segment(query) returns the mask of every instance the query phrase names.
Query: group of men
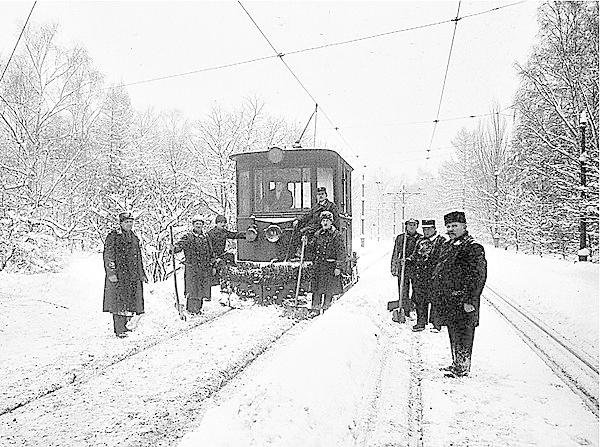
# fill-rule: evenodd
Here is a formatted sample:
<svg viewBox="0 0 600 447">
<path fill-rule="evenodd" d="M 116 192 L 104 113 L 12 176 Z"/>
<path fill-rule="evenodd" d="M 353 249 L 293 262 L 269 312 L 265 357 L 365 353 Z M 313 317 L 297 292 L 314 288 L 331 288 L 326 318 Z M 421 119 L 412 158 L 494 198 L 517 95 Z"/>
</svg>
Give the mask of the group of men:
<svg viewBox="0 0 600 447">
<path fill-rule="evenodd" d="M 147 279 L 143 267 L 139 239 L 132 230 L 134 220 L 131 213 L 119 213 L 119 227 L 109 233 L 105 241 L 103 258 L 106 273 L 104 290 L 103 311 L 112 313 L 116 337 L 126 337 L 130 330 L 127 325 L 132 316 L 144 313 L 143 284 Z M 298 244 L 302 241 L 305 246 L 307 257 L 313 261 L 312 296 L 312 309 L 319 313 L 330 307 L 334 295 L 341 293 L 342 287 L 341 276 L 345 266 L 346 251 L 341 234 L 336 227 L 339 221 L 337 207 L 328 199 L 325 187 L 318 187 L 317 192 L 317 203 L 305 215 L 295 220 L 293 225 Z M 211 287 L 217 283 L 225 265 L 235 263 L 233 253 L 226 252 L 226 239 L 245 239 L 245 232 L 236 232 L 226 229 L 227 219 L 222 215 L 215 216 L 215 226 L 206 233 L 205 229 L 206 221 L 202 216 L 196 215 L 191 220 L 191 229 L 169 247 L 171 253 L 183 252 L 185 257 L 184 290 L 187 312 L 192 315 L 201 313 L 204 301 L 211 301 Z"/>
<path fill-rule="evenodd" d="M 147 279 L 143 267 L 139 239 L 132 230 L 134 220 L 131 213 L 119 213 L 119 226 L 108 234 L 105 243 L 103 256 L 106 275 L 105 279 L 103 311 L 112 313 L 116 337 L 124 338 L 130 330 L 126 323 L 135 315 L 144 313 L 143 284 Z M 224 263 L 233 262 L 233 255 L 225 251 L 227 239 L 245 239 L 245 233 L 233 232 L 225 228 L 227 220 L 222 214 L 215 217 L 215 225 L 210 231 L 205 232 L 205 218 L 197 214 L 191 220 L 191 229 L 176 242 L 170 246 L 170 253 L 184 252 L 185 259 L 184 288 L 187 313 L 198 314 L 202 311 L 203 302 L 211 300 L 211 287 Z"/>
<path fill-rule="evenodd" d="M 480 296 L 487 278 L 487 265 L 483 247 L 468 234 L 465 213 L 457 211 L 445 215 L 444 220 L 449 240 L 436 232 L 435 220 L 428 219 L 421 222 L 423 234 L 417 232 L 419 223 L 415 218 L 405 221 L 405 232 L 396 237 L 391 263 L 391 274 L 398 277 L 399 300 L 388 304 L 388 308 L 396 308 L 400 316 L 410 316 L 413 306 L 416 312 L 416 323 L 411 330 L 419 333 L 431 322 L 433 332 L 440 332 L 442 326 L 447 326 L 453 363 L 444 369 L 451 377 L 461 377 L 469 374 L 475 329 L 479 323 Z M 319 314 L 329 308 L 334 296 L 342 292 L 342 277 L 346 264 L 346 248 L 338 227 L 339 217 L 335 204 L 328 200 L 325 188 L 319 187 L 317 191 L 317 202 L 310 211 L 292 224 L 313 263 L 312 292 L 312 309 Z M 118 228 L 110 232 L 105 241 L 104 262 L 106 274 L 103 311 L 112 313 L 115 335 L 124 338 L 129 330 L 127 323 L 133 316 L 144 312 L 143 283 L 148 281 L 143 269 L 139 238 L 131 231 L 134 220 L 130 213 L 120 213 Z M 184 282 L 187 311 L 192 314 L 201 313 L 203 302 L 211 299 L 211 288 L 220 266 L 227 262 L 234 262 L 233 255 L 225 251 L 226 239 L 245 239 L 245 233 L 229 231 L 225 227 L 227 220 L 220 214 L 215 220 L 215 226 L 208 232 L 204 231 L 205 220 L 200 216 L 192 217 L 192 229 L 169 247 L 172 253 L 183 251 L 185 256 Z"/>
<path fill-rule="evenodd" d="M 475 329 L 479 323 L 480 298 L 487 276 L 487 265 L 483 247 L 468 234 L 465 213 L 458 211 L 445 214 L 444 221 L 449 240 L 437 233 L 434 220 L 425 220 L 421 222 L 423 234 L 417 232 L 419 222 L 415 219 L 410 219 L 405 222 L 405 232 L 396 237 L 391 263 L 391 274 L 398 277 L 399 300 L 388 304 L 388 308 L 396 308 L 401 320 L 404 315 L 409 316 L 414 305 L 417 320 L 412 330 L 416 332 L 423 331 L 429 321 L 432 325 L 432 332 L 440 332 L 442 326 L 447 326 L 453 363 L 443 369 L 449 377 L 463 377 L 469 374 Z"/>
</svg>

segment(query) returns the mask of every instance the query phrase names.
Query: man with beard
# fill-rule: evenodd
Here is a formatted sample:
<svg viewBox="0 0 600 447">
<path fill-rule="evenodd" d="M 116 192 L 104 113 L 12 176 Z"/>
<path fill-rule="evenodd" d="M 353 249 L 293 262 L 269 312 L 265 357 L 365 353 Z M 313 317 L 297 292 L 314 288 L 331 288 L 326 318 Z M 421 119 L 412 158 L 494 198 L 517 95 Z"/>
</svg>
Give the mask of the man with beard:
<svg viewBox="0 0 600 447">
<path fill-rule="evenodd" d="M 396 238 L 391 260 L 391 275 L 398 277 L 398 287 L 399 301 L 397 306 L 404 315 L 409 316 L 412 309 L 412 302 L 410 298 L 410 287 L 412 270 L 409 266 L 405 266 L 404 275 L 402 279 L 402 265 L 405 264 L 405 260 L 414 250 L 417 242 L 422 236 L 416 231 L 420 222 L 416 219 L 408 219 L 405 223 L 405 233 L 399 234 Z"/>
<path fill-rule="evenodd" d="M 312 297 L 312 309 L 314 313 L 323 312 L 331 306 L 333 295 L 338 295 L 342 293 L 342 274 L 345 264 L 345 257 L 346 253 L 344 243 L 341 233 L 333 226 L 334 215 L 328 211 L 321 212 L 321 229 L 317 230 L 313 238 L 308 244 L 308 250 L 313 260 Z M 303 236 L 305 241 L 307 236 Z"/>
<path fill-rule="evenodd" d="M 210 300 L 211 296 L 211 289 L 212 275 L 216 274 L 213 266 L 214 260 L 214 253 L 207 235 L 203 232 L 204 224 L 204 220 L 202 216 L 197 215 L 192 218 L 192 230 L 184 235 L 182 238 L 171 247 L 172 251 L 176 253 L 183 250 L 185 258 L 184 289 L 184 293 L 186 298 L 186 309 L 191 314 L 197 314 L 201 313 L 204 300 Z"/>
<path fill-rule="evenodd" d="M 437 315 L 437 305 L 434 299 L 432 285 L 432 274 L 438 260 L 442 245 L 445 241 L 444 237 L 436 232 L 435 220 L 422 220 L 422 227 L 423 237 L 419 239 L 416 243 L 415 249 L 406 261 L 406 265 L 411 267 L 413 291 L 412 299 L 415 304 L 417 316 L 417 323 L 412 329 L 415 333 L 424 330 L 428 321 L 433 324 L 432 332 L 440 332 L 440 327 Z M 431 302 L 431 314 L 428 310 Z"/>
<path fill-rule="evenodd" d="M 444 220 L 450 240 L 443 244 L 438 262 L 433 273 L 433 286 L 436 292 L 440 315 L 440 323 L 447 326 L 452 356 L 452 364 L 444 369 L 449 377 L 463 377 L 469 375 L 475 329 L 479 323 L 480 296 L 484 287 L 487 275 L 487 264 L 483 247 L 468 234 L 465 213 L 458 211 L 445 214 Z"/>
<path fill-rule="evenodd" d="M 103 311 L 112 313 L 115 335 L 120 338 L 127 336 L 128 329 L 126 324 L 135 314 L 144 314 L 143 282 L 148 282 L 143 268 L 141 252 L 138 238 L 132 231 L 134 220 L 131 213 L 124 212 L 119 214 L 119 227 L 109 233 L 105 241 L 103 256 L 105 271 L 105 283 L 104 288 Z"/>
</svg>

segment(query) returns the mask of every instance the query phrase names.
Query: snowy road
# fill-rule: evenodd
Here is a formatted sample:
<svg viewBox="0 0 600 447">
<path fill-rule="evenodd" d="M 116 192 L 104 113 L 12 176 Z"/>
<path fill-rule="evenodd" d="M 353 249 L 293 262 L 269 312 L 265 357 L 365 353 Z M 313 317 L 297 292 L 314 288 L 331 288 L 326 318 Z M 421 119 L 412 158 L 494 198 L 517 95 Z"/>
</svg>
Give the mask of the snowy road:
<svg viewBox="0 0 600 447">
<path fill-rule="evenodd" d="M 282 446 L 361 446 L 368 447 L 399 446 L 598 446 L 598 420 L 564 382 L 528 347 L 505 320 L 487 304 L 482 307 L 481 324 L 476 333 L 472 374 L 464 380 L 445 378 L 438 368 L 451 362 L 446 333 L 410 332 L 413 321 L 400 325 L 392 322 L 384 304 L 396 296 L 396 283 L 389 273 L 387 247 L 365 250 L 359 262 L 360 282 L 351 289 L 323 316 L 296 324 L 274 307 L 253 306 L 227 312 L 214 301 L 205 309 L 212 322 L 179 322 L 173 308 L 167 284 L 157 285 L 148 292 L 148 312 L 131 338 L 119 340 L 110 335 L 108 319 L 74 320 L 69 331 L 62 331 L 71 316 L 59 307 L 47 308 L 56 319 L 33 327 L 18 319 L 22 311 L 5 314 L 11 320 L 1 354 L 10 361 L 0 365 L 0 375 L 10 386 L 2 389 L 2 408 L 21 402 L 26 404 L 0 417 L 0 438 L 3 446 Z M 78 297 L 91 286 L 87 281 L 54 287 L 55 280 L 82 274 L 77 269 L 43 281 L 39 276 L 12 291 L 0 290 L 12 300 L 25 303 L 32 296 L 83 312 L 98 308 L 98 302 L 79 303 Z M 513 277 L 501 283 L 503 263 L 517 260 L 504 253 L 489 253 L 491 276 L 505 293 L 519 281 Z M 40 399 L 35 395 L 56 382 L 62 387 Z M 78 266 L 88 272 L 100 266 L 92 262 Z M 20 327 L 30 341 L 9 330 Z M 564 322 L 578 315 L 571 313 L 555 321 Z M 76 383 L 68 384 L 71 372 L 75 371 Z M 588 328 L 585 338 L 594 338 L 593 328 Z M 30 323 L 37 313 L 27 313 Z"/>
<path fill-rule="evenodd" d="M 475 343 L 473 372 L 467 379 L 445 378 L 439 368 L 451 363 L 447 333 L 411 332 L 410 327 L 414 322 L 404 325 L 392 324 L 384 303 L 395 295 L 395 283 L 388 273 L 388 261 L 385 255 L 361 277 L 361 282 L 347 293 L 335 306 L 293 341 L 272 351 L 215 396 L 213 407 L 207 411 L 199 427 L 184 438 L 179 447 L 206 446 L 424 446 L 429 447 L 462 446 L 563 446 L 598 445 L 598 420 L 582 402 L 518 336 L 510 325 L 490 307 L 483 305 Z"/>
</svg>

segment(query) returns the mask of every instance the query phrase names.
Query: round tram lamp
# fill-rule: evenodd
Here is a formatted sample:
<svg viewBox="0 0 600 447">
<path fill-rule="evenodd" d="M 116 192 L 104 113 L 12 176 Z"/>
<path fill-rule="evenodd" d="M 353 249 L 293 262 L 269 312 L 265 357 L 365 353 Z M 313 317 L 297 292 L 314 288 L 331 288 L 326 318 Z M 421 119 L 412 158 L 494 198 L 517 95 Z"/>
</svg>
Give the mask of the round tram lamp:
<svg viewBox="0 0 600 447">
<path fill-rule="evenodd" d="M 267 157 L 270 162 L 276 164 L 282 161 L 284 156 L 283 151 L 281 148 L 277 147 L 271 147 L 267 153 Z"/>
<path fill-rule="evenodd" d="M 258 233 L 255 227 L 253 226 L 251 227 L 249 227 L 246 231 L 246 241 L 253 242 L 257 240 L 258 234 Z"/>
<path fill-rule="evenodd" d="M 282 232 L 281 228 L 277 225 L 272 224 L 267 227 L 264 231 L 265 239 L 270 242 L 273 243 L 277 242 L 281 238 Z"/>
</svg>

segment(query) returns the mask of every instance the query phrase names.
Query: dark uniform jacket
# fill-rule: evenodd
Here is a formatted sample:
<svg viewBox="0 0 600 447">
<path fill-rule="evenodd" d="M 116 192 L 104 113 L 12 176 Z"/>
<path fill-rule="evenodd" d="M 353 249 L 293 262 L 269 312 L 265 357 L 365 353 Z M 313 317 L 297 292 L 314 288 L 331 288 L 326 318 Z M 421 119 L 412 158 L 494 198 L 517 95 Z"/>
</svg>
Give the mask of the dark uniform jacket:
<svg viewBox="0 0 600 447">
<path fill-rule="evenodd" d="M 432 238 L 422 237 L 418 239 L 412 252 L 406 259 L 406 265 L 411 269 L 413 281 L 419 286 L 428 286 L 431 281 L 433 272 L 436 266 L 441 250 L 442 245 L 447 241 L 442 235 L 436 233 Z"/>
<path fill-rule="evenodd" d="M 396 274 L 393 276 L 400 276 L 400 267 L 401 269 L 400 260 L 402 257 L 402 246 L 404 242 L 405 232 L 396 236 L 394 248 L 391 259 L 391 271 Z M 408 234 L 407 236 L 405 252 L 405 258 L 407 258 L 414 250 L 418 240 L 423 236 L 418 233 L 416 233 L 413 235 Z M 410 266 L 407 265 L 405 268 L 405 275 L 406 277 L 410 276 Z"/>
<path fill-rule="evenodd" d="M 221 258 L 224 252 L 225 254 L 226 240 L 229 239 L 241 239 L 245 238 L 245 232 L 235 232 L 228 230 L 224 228 L 214 227 L 208 233 L 208 237 L 214 253 L 215 257 Z"/>
<path fill-rule="evenodd" d="M 193 231 L 190 231 L 183 236 L 179 241 L 174 244 L 174 251 L 177 253 L 183 250 L 185 258 L 186 273 L 188 269 L 193 270 L 208 270 L 212 268 L 214 257 L 214 253 L 207 235 L 203 233 L 197 233 Z"/>
<path fill-rule="evenodd" d="M 324 211 L 328 211 L 332 213 L 333 217 L 333 225 L 335 228 L 339 228 L 339 214 L 335 204 L 327 199 L 322 204 L 318 203 L 311 208 L 303 217 L 299 219 L 299 227 L 301 232 L 306 232 L 313 233 L 321 228 L 320 221 L 320 214 Z"/>
<path fill-rule="evenodd" d="M 450 322 L 454 323 L 458 322 L 474 326 L 479 325 L 479 316 L 480 298 L 487 276 L 487 264 L 483 246 L 476 242 L 466 231 L 461 237 L 445 242 L 442 246 L 438 262 L 433 273 L 433 285 L 437 298 L 442 324 L 446 325 Z M 475 311 L 468 313 L 463 310 L 465 302 L 475 307 Z"/>
<path fill-rule="evenodd" d="M 329 230 L 318 229 L 307 247 L 310 259 L 313 259 L 312 293 L 325 293 L 333 295 L 342 294 L 342 288 L 341 275 L 335 276 L 334 271 L 337 267 L 343 274 L 346 263 L 346 250 L 342 235 L 334 226 Z"/>
<path fill-rule="evenodd" d="M 211 294 L 212 276 L 212 270 L 215 257 L 208 236 L 203 233 L 198 233 L 191 231 L 183 236 L 179 241 L 174 244 L 174 249 L 175 253 L 179 252 L 183 250 L 185 258 L 185 266 L 184 279 L 185 293 L 195 299 L 204 298 L 209 298 Z"/>
<path fill-rule="evenodd" d="M 105 240 L 103 256 L 105 272 L 105 280 L 103 306 L 103 312 L 126 314 L 136 313 L 140 314 L 144 312 L 143 289 L 142 281 L 146 279 L 143 267 L 139 238 L 132 232 L 126 233 L 119 228 L 110 232 Z M 116 275 L 118 280 L 115 284 L 107 279 L 112 275 Z"/>
</svg>

